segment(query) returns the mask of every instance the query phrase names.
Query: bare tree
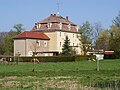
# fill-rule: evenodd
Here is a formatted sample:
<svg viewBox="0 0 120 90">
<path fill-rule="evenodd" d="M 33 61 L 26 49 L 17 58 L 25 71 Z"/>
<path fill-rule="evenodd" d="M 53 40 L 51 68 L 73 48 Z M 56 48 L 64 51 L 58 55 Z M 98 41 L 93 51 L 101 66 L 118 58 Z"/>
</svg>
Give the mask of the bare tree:
<svg viewBox="0 0 120 90">
<path fill-rule="evenodd" d="M 99 23 L 95 23 L 93 31 L 93 41 L 95 42 L 93 42 L 95 46 L 95 47 L 98 51 L 99 54 L 99 50 L 100 48 L 97 41 L 98 41 L 98 37 L 99 37 L 101 30 L 102 32 L 101 24 Z M 100 68 L 99 64 L 99 62 L 98 58 L 96 64 L 97 70 L 98 72 Z"/>
<path fill-rule="evenodd" d="M 118 16 L 117 15 L 113 21 L 113 24 L 118 27 L 120 28 L 120 10 Z"/>
<path fill-rule="evenodd" d="M 92 42 L 95 47 L 95 49 L 99 50 L 100 48 L 97 42 L 98 40 L 98 38 L 102 30 L 103 30 L 101 26 L 101 23 L 98 23 L 98 22 L 94 24 L 94 26 L 92 34 Z"/>
<path fill-rule="evenodd" d="M 35 57 L 37 54 L 37 50 L 39 49 L 38 46 L 39 43 L 38 40 L 33 40 L 30 46 L 30 48 L 33 53 L 32 57 L 33 57 L 31 61 L 33 63 L 33 67 L 32 72 L 35 72 L 35 62 L 39 63 L 39 60 Z"/>
</svg>

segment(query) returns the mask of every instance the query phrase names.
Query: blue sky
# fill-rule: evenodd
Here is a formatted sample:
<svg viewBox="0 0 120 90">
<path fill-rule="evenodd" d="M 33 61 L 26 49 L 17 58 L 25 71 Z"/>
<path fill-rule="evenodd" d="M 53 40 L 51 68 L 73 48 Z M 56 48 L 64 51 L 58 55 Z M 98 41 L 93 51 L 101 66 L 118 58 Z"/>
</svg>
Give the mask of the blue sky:
<svg viewBox="0 0 120 90">
<path fill-rule="evenodd" d="M 57 0 L 0 0 L 0 31 L 8 31 L 12 28 L 14 24 L 19 24 L 19 23 L 23 24 L 26 29 L 26 30 L 30 30 L 34 24 L 34 23 L 44 19 L 44 18 L 48 17 L 51 13 L 53 14 L 57 12 Z M 69 20 L 70 20 L 75 23 L 75 24 L 80 25 L 87 20 L 88 21 L 93 24 L 93 23 L 97 22 L 101 23 L 103 28 L 107 28 L 112 24 L 112 20 L 117 16 L 119 11 L 120 11 L 120 0 L 59 0 L 60 6 L 60 15 L 64 16 L 62 17 L 69 16 Z"/>
</svg>

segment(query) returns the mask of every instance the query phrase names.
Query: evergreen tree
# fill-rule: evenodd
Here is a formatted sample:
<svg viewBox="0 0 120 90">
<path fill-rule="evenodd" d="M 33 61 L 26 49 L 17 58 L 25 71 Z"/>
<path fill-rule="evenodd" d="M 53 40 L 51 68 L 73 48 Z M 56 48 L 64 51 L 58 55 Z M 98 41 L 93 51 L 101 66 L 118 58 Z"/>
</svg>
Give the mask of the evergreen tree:
<svg viewBox="0 0 120 90">
<path fill-rule="evenodd" d="M 73 54 L 73 51 L 71 47 L 70 46 L 70 41 L 67 35 L 66 38 L 65 38 L 62 50 L 62 55 L 68 55 L 66 56 L 71 55 Z"/>
</svg>

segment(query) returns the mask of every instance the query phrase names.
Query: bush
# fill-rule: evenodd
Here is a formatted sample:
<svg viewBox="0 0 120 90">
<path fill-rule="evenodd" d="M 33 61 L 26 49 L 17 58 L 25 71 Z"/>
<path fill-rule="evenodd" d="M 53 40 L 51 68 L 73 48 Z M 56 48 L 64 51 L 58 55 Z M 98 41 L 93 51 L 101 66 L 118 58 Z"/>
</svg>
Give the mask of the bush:
<svg viewBox="0 0 120 90">
<path fill-rule="evenodd" d="M 5 56 L 3 57 L 6 57 L 8 61 L 9 61 L 11 57 L 12 63 L 13 61 L 16 62 L 31 62 L 32 59 L 35 58 L 39 60 L 39 62 L 69 62 L 78 61 L 91 59 L 95 59 L 96 57 L 93 55 L 88 55 L 86 56 L 81 55 L 77 56 L 49 56 L 45 57 L 47 56 L 43 56 L 29 57 L 21 57 L 13 56 L 9 57 Z"/>
<path fill-rule="evenodd" d="M 85 55 L 78 55 L 80 56 L 75 56 L 75 61 L 87 60 L 91 59 L 89 60 L 96 59 L 96 56 L 94 55 L 89 55 L 83 56 Z"/>
<path fill-rule="evenodd" d="M 114 54 L 108 54 L 110 55 L 105 54 L 104 57 L 104 59 L 120 59 L 120 51 L 115 51 Z"/>
<path fill-rule="evenodd" d="M 109 54 L 111 55 L 105 54 L 104 55 L 104 59 L 116 59 L 116 58 L 115 54 Z"/>
<path fill-rule="evenodd" d="M 94 55 L 82 56 L 84 55 L 81 55 L 77 56 L 46 56 L 48 57 L 42 56 L 38 56 L 34 58 L 36 58 L 41 62 L 67 62 L 78 61 L 91 59 L 95 59 L 96 57 Z M 35 57 L 20 57 L 19 61 L 24 62 L 29 62 Z"/>
<path fill-rule="evenodd" d="M 23 62 L 30 62 L 33 58 L 37 58 L 40 62 L 70 62 L 75 61 L 75 60 L 74 56 L 46 56 L 48 57 L 42 56 L 37 57 L 39 56 L 35 57 L 20 57 L 20 61 Z"/>
</svg>

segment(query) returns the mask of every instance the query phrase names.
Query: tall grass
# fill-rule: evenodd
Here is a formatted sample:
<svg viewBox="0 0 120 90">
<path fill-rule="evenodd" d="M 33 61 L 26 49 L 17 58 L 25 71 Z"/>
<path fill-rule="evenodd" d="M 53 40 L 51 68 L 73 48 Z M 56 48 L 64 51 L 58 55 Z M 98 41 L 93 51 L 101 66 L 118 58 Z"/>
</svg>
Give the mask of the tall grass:
<svg viewBox="0 0 120 90">
<path fill-rule="evenodd" d="M 33 64 L 28 62 L 29 63 L 19 63 L 18 65 L 13 63 L 9 64 L 10 65 L 6 64 L 0 63 L 0 88 L 4 88 L 0 90 L 2 90 L 6 89 L 7 90 L 16 90 L 16 88 L 22 89 L 35 90 L 47 90 L 45 89 L 52 90 L 59 90 L 59 89 L 61 86 L 62 90 L 67 90 L 67 87 L 69 88 L 68 90 L 70 90 L 70 86 L 71 87 L 73 87 L 77 90 L 83 89 L 90 90 L 94 90 L 98 89 L 103 90 L 101 89 L 108 90 L 119 90 L 120 88 L 120 60 L 103 60 L 101 61 L 100 62 L 100 70 L 98 73 L 96 70 L 96 62 L 90 61 L 92 62 L 86 61 L 74 62 L 70 62 L 52 63 L 45 63 L 35 64 L 35 72 L 32 72 L 33 66 Z M 11 87 L 4 87 L 3 84 L 8 82 L 11 81 L 14 85 Z M 17 78 L 13 79 L 6 79 L 6 77 L 14 77 L 17 76 Z M 30 79 L 29 77 L 30 75 Z M 37 86 L 36 84 L 37 82 Z M 51 83 L 53 84 L 50 84 Z"/>
</svg>

